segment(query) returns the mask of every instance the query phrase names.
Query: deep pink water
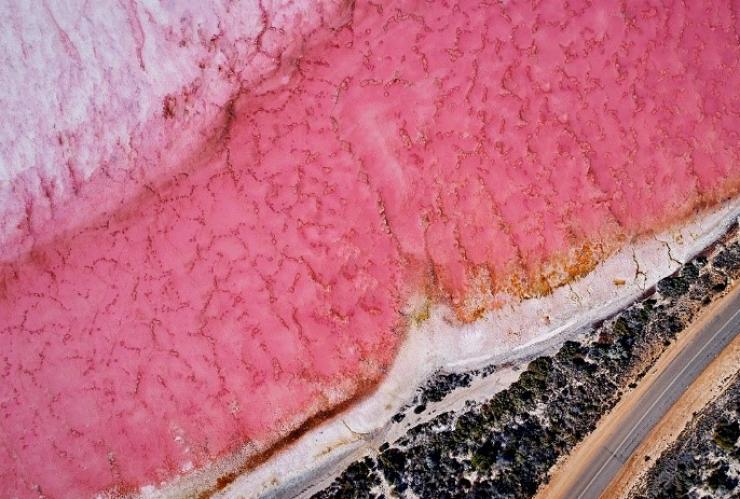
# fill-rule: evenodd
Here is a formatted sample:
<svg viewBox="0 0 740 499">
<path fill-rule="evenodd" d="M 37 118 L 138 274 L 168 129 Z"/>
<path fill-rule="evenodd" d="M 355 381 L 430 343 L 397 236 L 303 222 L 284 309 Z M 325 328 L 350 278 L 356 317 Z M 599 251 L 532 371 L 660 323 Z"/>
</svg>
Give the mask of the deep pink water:
<svg viewBox="0 0 740 499">
<path fill-rule="evenodd" d="M 329 408 L 377 381 L 391 361 L 404 333 L 399 308 L 420 285 L 457 305 L 470 293 L 472 278 L 485 268 L 496 289 L 533 286 L 547 263 L 567 261 L 575 247 L 609 245 L 687 216 L 698 206 L 736 195 L 740 186 L 740 84 L 737 3 L 729 1 L 681 2 L 517 2 L 507 3 L 397 1 L 376 5 L 358 1 L 352 23 L 339 30 L 317 32 L 289 82 L 261 95 L 246 91 L 235 100 L 228 126 L 195 158 L 183 159 L 183 169 L 137 190 L 124 209 L 75 227 L 47 226 L 56 237 L 0 270 L 0 488 L 13 496 L 80 497 L 111 488 L 133 487 L 171 478 L 188 462 L 198 467 L 247 443 L 278 438 L 321 409 Z M 116 188 L 101 174 L 81 189 L 97 194 Z M 68 209 L 95 214 L 94 196 L 80 196 Z"/>
</svg>

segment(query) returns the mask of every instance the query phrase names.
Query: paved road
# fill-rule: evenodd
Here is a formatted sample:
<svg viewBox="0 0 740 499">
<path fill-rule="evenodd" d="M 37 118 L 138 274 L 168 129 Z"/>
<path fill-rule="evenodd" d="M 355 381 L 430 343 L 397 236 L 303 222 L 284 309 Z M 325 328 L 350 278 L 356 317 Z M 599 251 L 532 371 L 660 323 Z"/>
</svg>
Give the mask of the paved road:
<svg viewBox="0 0 740 499">
<path fill-rule="evenodd" d="M 623 416 L 606 442 L 602 444 L 581 474 L 580 479 L 575 481 L 563 496 L 572 499 L 594 499 L 600 496 L 636 448 L 667 411 L 704 369 L 740 331 L 740 289 L 735 289 L 731 295 L 725 298 L 715 315 L 704 322 L 702 328 L 693 332 L 690 340 L 667 367 L 655 376 L 651 385 Z"/>
</svg>

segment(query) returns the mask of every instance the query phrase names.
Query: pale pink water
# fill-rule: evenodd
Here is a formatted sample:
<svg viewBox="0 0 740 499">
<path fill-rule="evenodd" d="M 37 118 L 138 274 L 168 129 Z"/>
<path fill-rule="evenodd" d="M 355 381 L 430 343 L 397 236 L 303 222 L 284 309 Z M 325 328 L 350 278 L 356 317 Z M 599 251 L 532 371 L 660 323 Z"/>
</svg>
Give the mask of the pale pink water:
<svg viewBox="0 0 740 499">
<path fill-rule="evenodd" d="M 0 487 L 12 496 L 78 497 L 117 487 L 122 489 L 171 478 L 188 463 L 199 467 L 251 440 L 275 439 L 320 410 L 335 404 L 377 380 L 392 359 L 404 332 L 399 309 L 418 286 L 436 286 L 453 301 L 464 297 L 474 270 L 488 268 L 495 285 L 514 274 L 531 272 L 586 242 L 597 243 L 654 229 L 690 213 L 696 206 L 736 194 L 739 184 L 740 87 L 737 4 L 730 2 L 630 2 L 605 6 L 546 1 L 537 5 L 422 2 L 357 3 L 353 22 L 342 29 L 315 33 L 291 80 L 259 96 L 245 91 L 234 102 L 228 122 L 199 157 L 183 159 L 182 170 L 133 190 L 126 207 L 111 215 L 94 217 L 83 226 L 46 226 L 56 237 L 0 269 Z M 95 213 L 95 198 L 118 189 L 102 173 L 86 183 L 69 210 Z"/>
</svg>

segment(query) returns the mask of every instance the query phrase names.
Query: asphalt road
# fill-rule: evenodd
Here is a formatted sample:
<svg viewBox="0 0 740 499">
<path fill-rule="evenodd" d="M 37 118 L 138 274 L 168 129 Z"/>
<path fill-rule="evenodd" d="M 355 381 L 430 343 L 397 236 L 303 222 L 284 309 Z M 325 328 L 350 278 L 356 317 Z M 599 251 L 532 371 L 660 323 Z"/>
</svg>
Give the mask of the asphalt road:
<svg viewBox="0 0 740 499">
<path fill-rule="evenodd" d="M 704 321 L 702 328 L 692 332 L 692 338 L 665 368 L 654 376 L 649 387 L 623 416 L 612 433 L 596 452 L 585 468 L 581 471 L 579 479 L 574 481 L 562 497 L 578 499 L 593 499 L 598 498 L 641 442 L 662 417 L 703 370 L 728 344 L 740 331 L 740 290 L 736 289 L 726 297 L 714 316 Z"/>
</svg>

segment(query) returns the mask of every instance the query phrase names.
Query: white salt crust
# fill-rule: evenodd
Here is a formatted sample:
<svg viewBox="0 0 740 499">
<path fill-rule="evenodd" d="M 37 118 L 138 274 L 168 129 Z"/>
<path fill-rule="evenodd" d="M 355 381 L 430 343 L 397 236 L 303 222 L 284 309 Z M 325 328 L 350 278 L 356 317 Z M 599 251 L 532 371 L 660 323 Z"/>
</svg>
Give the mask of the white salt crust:
<svg viewBox="0 0 740 499">
<path fill-rule="evenodd" d="M 428 320 L 412 327 L 389 372 L 375 393 L 334 418 L 316 427 L 264 463 L 243 474 L 215 496 L 220 498 L 305 497 L 325 487 L 351 462 L 373 452 L 382 442 L 392 442 L 409 428 L 443 411 L 462 408 L 466 400 L 484 401 L 516 380 L 523 365 L 535 356 L 556 351 L 563 342 L 582 333 L 593 323 L 623 308 L 714 241 L 733 224 L 739 223 L 740 199 L 735 199 L 685 225 L 627 245 L 583 278 L 556 290 L 550 296 L 511 303 L 470 324 L 459 324 L 450 308 L 439 305 L 432 306 Z M 458 390 L 420 415 L 407 414 L 406 420 L 398 424 L 391 423 L 392 416 L 413 399 L 416 390 L 436 371 L 455 372 L 479 368 L 491 364 L 506 364 L 513 367 L 502 368 L 485 378 L 475 380 L 469 387 Z M 184 497 L 210 487 L 218 476 L 236 469 L 250 456 L 261 450 L 254 445 L 247 447 L 238 455 L 177 479 L 171 483 L 142 487 L 141 499 L 159 499 Z M 417 296 L 408 307 L 410 312 L 425 300 Z"/>
<path fill-rule="evenodd" d="M 163 98 L 195 82 L 203 88 L 197 102 L 219 108 L 231 96 L 238 76 L 250 66 L 250 76 L 270 69 L 275 64 L 271 59 L 257 60 L 254 42 L 262 29 L 262 13 L 259 0 L 193 2 L 189 0 L 118 2 L 30 2 L 22 0 L 2 0 L 0 4 L 0 16 L 5 22 L 0 34 L 0 53 L 4 68 L 0 75 L 0 107 L 9 126 L 0 127 L 0 182 L 9 180 L 24 170 L 38 166 L 45 175 L 62 174 L 64 160 L 73 159 L 80 174 L 86 177 L 117 153 L 132 155 L 127 146 L 139 125 L 162 113 Z M 297 19 L 314 17 L 312 3 L 287 0 L 262 0 L 262 6 L 270 15 L 270 24 L 284 28 Z M 225 78 L 218 65 L 240 63 L 234 79 Z M 74 144 L 59 144 L 59 134 L 76 136 Z"/>
<path fill-rule="evenodd" d="M 53 217 L 56 209 L 74 196 L 75 189 L 101 168 L 117 183 L 127 183 L 133 170 L 136 178 L 151 178 L 177 166 L 208 139 L 222 110 L 240 88 L 252 87 L 266 75 L 273 85 L 284 83 L 290 74 L 292 53 L 302 42 L 301 37 L 316 28 L 341 5 L 335 0 L 213 0 L 208 2 L 185 0 L 128 0 L 117 2 L 0 0 L 0 63 L 0 102 L 4 126 L 0 127 L 0 244 L 29 237 L 16 227 L 33 211 L 34 216 Z M 166 117 L 165 99 L 174 99 Z M 263 14 L 270 29 L 263 35 Z M 282 59 L 274 56 L 283 51 Z"/>
</svg>

